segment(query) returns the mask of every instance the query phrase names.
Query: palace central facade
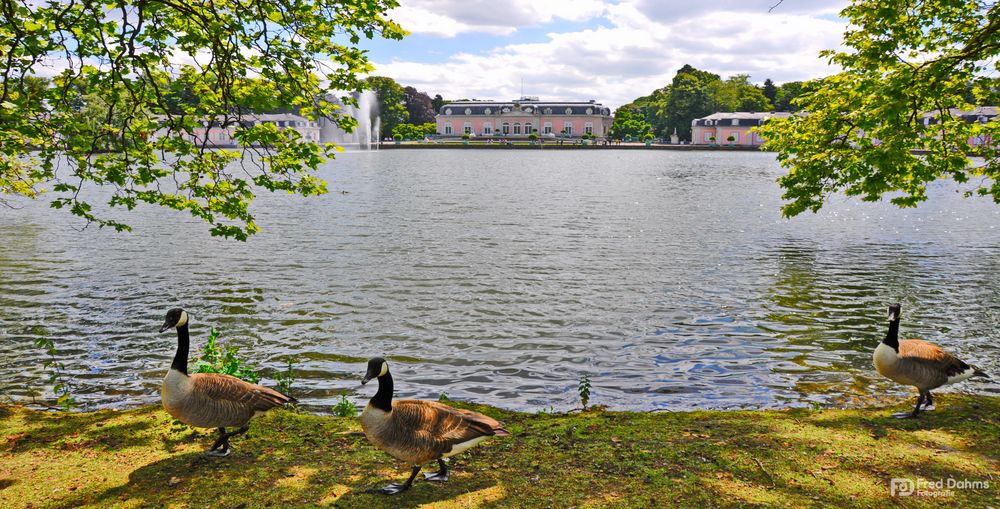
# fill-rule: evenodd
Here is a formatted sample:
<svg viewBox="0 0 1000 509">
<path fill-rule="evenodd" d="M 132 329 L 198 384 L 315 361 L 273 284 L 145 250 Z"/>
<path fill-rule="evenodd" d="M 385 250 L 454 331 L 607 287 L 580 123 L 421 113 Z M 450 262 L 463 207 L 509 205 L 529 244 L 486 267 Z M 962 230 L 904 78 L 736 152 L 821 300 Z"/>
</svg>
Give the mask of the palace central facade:
<svg viewBox="0 0 1000 509">
<path fill-rule="evenodd" d="M 443 105 L 436 116 L 437 130 L 442 137 L 460 137 L 466 133 L 476 137 L 527 138 L 533 131 L 541 138 L 552 138 L 562 134 L 578 139 L 583 133 L 591 133 L 599 137 L 605 137 L 612 124 L 613 119 L 610 109 L 595 101 L 583 102 L 544 102 L 535 97 L 524 97 L 513 101 L 457 101 Z"/>
</svg>

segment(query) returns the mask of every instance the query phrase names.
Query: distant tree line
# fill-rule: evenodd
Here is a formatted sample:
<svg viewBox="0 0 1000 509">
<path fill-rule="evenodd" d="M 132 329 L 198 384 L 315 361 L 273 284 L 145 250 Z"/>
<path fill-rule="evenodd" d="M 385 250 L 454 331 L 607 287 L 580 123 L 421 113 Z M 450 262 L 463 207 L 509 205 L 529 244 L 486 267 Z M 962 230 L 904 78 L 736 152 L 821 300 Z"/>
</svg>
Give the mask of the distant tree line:
<svg viewBox="0 0 1000 509">
<path fill-rule="evenodd" d="M 738 74 L 723 80 L 719 75 L 685 65 L 676 74 L 671 83 L 616 109 L 611 136 L 618 138 L 630 137 L 639 139 L 650 133 L 659 137 L 669 137 L 675 130 L 681 139 L 691 139 L 691 120 L 719 112 L 746 111 L 795 111 L 794 99 L 804 92 L 804 83 L 798 81 L 788 82 L 778 86 L 771 79 L 767 79 L 762 86 L 752 85 L 747 74 Z"/>
<path fill-rule="evenodd" d="M 676 130 L 681 139 L 690 139 L 691 121 L 717 112 L 738 111 L 796 111 L 794 100 L 805 91 L 805 83 L 797 81 L 777 85 L 769 78 L 760 87 L 749 82 L 749 75 L 739 74 L 723 79 L 718 75 L 686 65 L 677 72 L 671 83 L 618 108 L 610 134 L 614 138 L 642 139 L 648 134 L 667 138 Z M 404 139 L 420 139 L 426 134 L 435 134 L 435 116 L 442 106 L 450 102 L 438 94 L 431 96 L 411 86 L 402 86 L 390 77 L 372 76 L 365 79 L 365 83 L 376 95 L 381 124 L 380 138 L 400 136 Z M 204 95 L 183 80 L 164 83 L 162 95 L 167 108 L 176 114 L 197 112 Z M 101 125 L 107 121 L 109 109 L 100 96 L 82 95 L 73 109 L 80 115 L 83 125 Z M 254 110 L 243 113 L 299 113 L 298 109 L 269 103 L 263 93 Z M 32 86 L 44 88 L 52 85 L 48 80 L 38 79 Z M 112 132 L 101 145 L 111 145 L 115 140 Z M 117 125 L 116 118 L 112 112 L 111 125 Z"/>
</svg>

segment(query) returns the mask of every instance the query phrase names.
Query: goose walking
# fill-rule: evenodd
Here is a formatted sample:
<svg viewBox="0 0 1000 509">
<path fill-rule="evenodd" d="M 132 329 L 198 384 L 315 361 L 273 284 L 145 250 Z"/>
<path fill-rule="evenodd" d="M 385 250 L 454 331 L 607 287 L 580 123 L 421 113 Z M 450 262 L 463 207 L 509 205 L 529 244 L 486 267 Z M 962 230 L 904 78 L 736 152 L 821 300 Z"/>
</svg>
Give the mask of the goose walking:
<svg viewBox="0 0 1000 509">
<path fill-rule="evenodd" d="M 206 455 L 224 458 L 231 453 L 229 438 L 247 432 L 249 421 L 258 414 L 297 400 L 274 390 L 258 385 L 249 383 L 229 375 L 203 373 L 188 375 L 187 368 L 189 346 L 188 313 L 179 307 L 168 311 L 160 333 L 172 327 L 177 329 L 178 345 L 175 356 L 161 387 L 161 396 L 164 409 L 175 418 L 190 426 L 206 428 L 217 428 L 220 435 Z M 227 432 L 226 427 L 236 427 L 235 431 Z"/>
<path fill-rule="evenodd" d="M 424 474 L 427 480 L 443 482 L 448 480 L 448 470 L 444 459 L 464 451 L 490 436 L 506 436 L 510 433 L 503 428 L 503 423 L 480 413 L 453 408 L 433 401 L 417 400 L 392 400 L 393 390 L 393 381 L 387 362 L 382 358 L 374 358 L 368 361 L 367 371 L 362 381 L 363 385 L 374 378 L 378 378 L 378 390 L 361 415 L 361 422 L 365 435 L 372 444 L 394 457 L 411 465 L 411 474 L 404 484 L 394 483 L 374 491 L 386 494 L 395 494 L 409 489 L 423 464 L 437 460 L 439 471 L 432 474 Z"/>
<path fill-rule="evenodd" d="M 898 340 L 901 305 L 897 303 L 889 306 L 889 328 L 885 338 L 874 351 L 873 359 L 876 370 L 882 375 L 898 383 L 917 387 L 919 392 L 917 403 L 912 411 L 893 414 L 895 418 L 915 418 L 921 410 L 927 411 L 935 409 L 930 391 L 942 386 L 959 382 L 974 376 L 988 377 L 982 371 L 966 363 L 932 343 L 918 339 Z"/>
</svg>

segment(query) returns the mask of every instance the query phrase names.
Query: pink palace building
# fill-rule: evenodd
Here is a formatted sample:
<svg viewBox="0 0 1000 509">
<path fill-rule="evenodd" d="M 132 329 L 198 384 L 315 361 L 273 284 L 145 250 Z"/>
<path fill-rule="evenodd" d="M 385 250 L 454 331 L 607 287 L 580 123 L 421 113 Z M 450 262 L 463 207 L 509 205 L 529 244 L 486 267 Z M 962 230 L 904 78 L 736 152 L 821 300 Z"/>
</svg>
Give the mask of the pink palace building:
<svg viewBox="0 0 1000 509">
<path fill-rule="evenodd" d="M 442 137 L 460 137 L 465 133 L 478 137 L 526 138 L 534 131 L 541 138 L 553 138 L 562 133 L 578 139 L 583 133 L 591 133 L 599 137 L 605 137 L 612 124 L 613 119 L 610 109 L 592 100 L 588 102 L 544 102 L 535 97 L 523 97 L 517 100 L 504 102 L 490 101 L 457 101 L 443 105 L 436 116 L 437 130 Z"/>
<path fill-rule="evenodd" d="M 754 127 L 759 126 L 771 118 L 787 118 L 792 114 L 788 112 L 719 112 L 702 118 L 692 120 L 692 137 L 691 144 L 696 145 L 729 145 L 760 146 L 765 140 L 757 133 L 750 130 Z M 727 141 L 730 136 L 735 139 L 731 142 Z"/>
</svg>

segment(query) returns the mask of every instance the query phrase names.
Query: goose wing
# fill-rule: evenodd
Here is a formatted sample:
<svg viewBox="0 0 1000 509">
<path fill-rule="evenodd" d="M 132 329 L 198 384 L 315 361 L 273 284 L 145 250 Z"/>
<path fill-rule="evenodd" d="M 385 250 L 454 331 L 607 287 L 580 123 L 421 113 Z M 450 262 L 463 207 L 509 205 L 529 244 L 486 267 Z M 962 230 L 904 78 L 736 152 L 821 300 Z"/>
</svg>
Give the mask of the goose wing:
<svg viewBox="0 0 1000 509">
<path fill-rule="evenodd" d="M 921 340 L 912 339 L 899 341 L 899 360 L 900 366 L 910 372 L 913 379 L 931 383 L 936 386 L 943 385 L 948 379 L 962 374 L 970 370 L 970 366 L 961 360 L 932 343 Z"/>
<path fill-rule="evenodd" d="M 289 403 L 298 402 L 293 398 L 269 388 L 247 382 L 229 375 L 204 373 L 191 375 L 192 392 L 214 401 L 232 404 L 254 412 L 262 412 Z"/>
<path fill-rule="evenodd" d="M 399 425 L 414 431 L 414 439 L 440 454 L 448 453 L 454 445 L 482 437 L 498 435 L 505 436 L 509 434 L 503 427 L 503 423 L 480 413 L 450 407 L 436 402 L 416 400 L 402 400 L 393 402 L 392 411 L 393 417 Z"/>
</svg>

